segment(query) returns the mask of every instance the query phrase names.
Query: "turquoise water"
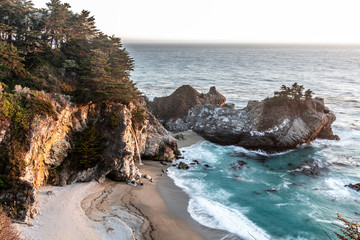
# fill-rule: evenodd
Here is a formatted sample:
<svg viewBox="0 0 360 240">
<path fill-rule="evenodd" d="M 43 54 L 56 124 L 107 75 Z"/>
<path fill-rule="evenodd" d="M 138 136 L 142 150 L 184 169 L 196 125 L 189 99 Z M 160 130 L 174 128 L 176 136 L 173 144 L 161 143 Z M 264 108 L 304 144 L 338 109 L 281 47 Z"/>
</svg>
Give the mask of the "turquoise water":
<svg viewBox="0 0 360 240">
<path fill-rule="evenodd" d="M 127 47 L 136 64 L 132 78 L 140 89 L 151 98 L 170 94 L 180 85 L 191 84 L 204 93 L 213 85 L 238 107 L 244 107 L 248 100 L 260 100 L 270 95 L 283 84 L 290 85 L 295 81 L 313 90 L 316 96 L 324 97 L 326 105 L 336 114 L 337 119 L 333 126 L 334 132 L 340 136 L 341 141 L 319 140 L 291 151 L 272 155 L 257 151 L 251 151 L 235 146 L 219 146 L 206 141 L 183 149 L 184 161 L 190 164 L 193 160 L 197 160 L 202 164 L 192 166 L 188 171 L 182 171 L 174 168 L 170 169 L 169 175 L 190 197 L 188 211 L 195 220 L 208 227 L 226 230 L 231 233 L 227 238 L 258 239 L 329 239 L 327 235 L 335 239 L 334 231 L 338 231 L 336 214 L 339 213 L 350 220 L 360 220 L 360 193 L 343 186 L 352 183 L 359 183 L 360 151 L 360 48 L 353 47 L 255 46 L 218 46 L 131 45 Z M 239 160 L 246 163 L 241 169 L 235 165 Z M 211 165 L 208 169 L 204 164 Z"/>
</svg>

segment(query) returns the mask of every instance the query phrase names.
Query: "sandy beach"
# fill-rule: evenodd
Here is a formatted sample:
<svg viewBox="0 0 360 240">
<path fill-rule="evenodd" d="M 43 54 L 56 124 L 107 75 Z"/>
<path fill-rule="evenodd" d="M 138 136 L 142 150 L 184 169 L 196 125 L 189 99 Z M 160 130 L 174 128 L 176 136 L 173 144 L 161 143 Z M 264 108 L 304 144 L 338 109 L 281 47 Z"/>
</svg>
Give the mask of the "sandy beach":
<svg viewBox="0 0 360 240">
<path fill-rule="evenodd" d="M 179 139 L 175 138 L 179 149 L 185 147 L 190 146 L 200 141 L 204 141 L 205 139 L 196 133 L 191 130 L 186 131 L 177 133 L 170 134 L 174 137 L 175 137 L 178 135 L 182 135 L 183 137 L 183 139 Z"/>
<path fill-rule="evenodd" d="M 220 239 L 226 236 L 225 232 L 215 230 L 204 227 L 193 220 L 187 211 L 188 198 L 186 194 L 182 192 L 164 172 L 171 164 L 164 166 L 159 162 L 143 160 L 143 165 L 138 166 L 143 175 L 151 176 L 152 181 L 143 177 L 144 186 L 133 186 L 123 183 L 108 181 L 102 183 L 92 182 L 75 184 L 63 187 L 45 186 L 40 188 L 37 193 L 37 203 L 38 215 L 27 224 L 18 224 L 17 226 L 23 237 L 30 240 L 91 239 L 157 239 L 161 240 L 176 239 L 194 239 Z M 184 132 L 185 140 L 177 140 L 181 147 L 189 146 L 204 139 L 192 132 Z"/>
</svg>

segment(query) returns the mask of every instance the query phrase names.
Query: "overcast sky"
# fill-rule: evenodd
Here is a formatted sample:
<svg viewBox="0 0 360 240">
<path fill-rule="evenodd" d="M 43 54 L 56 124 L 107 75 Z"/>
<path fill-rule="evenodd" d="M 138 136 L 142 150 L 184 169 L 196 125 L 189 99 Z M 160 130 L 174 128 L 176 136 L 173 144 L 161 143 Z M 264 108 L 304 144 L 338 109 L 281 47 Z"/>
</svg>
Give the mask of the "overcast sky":
<svg viewBox="0 0 360 240">
<path fill-rule="evenodd" d="M 88 10 L 95 16 L 98 28 L 107 34 L 121 37 L 124 42 L 156 42 L 160 41 L 183 42 L 204 42 L 211 43 L 215 42 L 234 43 L 323 43 L 360 44 L 360 0 L 67 0 L 74 12 L 79 12 L 83 9 Z M 32 0 L 36 7 L 45 7 L 46 0 Z"/>
</svg>

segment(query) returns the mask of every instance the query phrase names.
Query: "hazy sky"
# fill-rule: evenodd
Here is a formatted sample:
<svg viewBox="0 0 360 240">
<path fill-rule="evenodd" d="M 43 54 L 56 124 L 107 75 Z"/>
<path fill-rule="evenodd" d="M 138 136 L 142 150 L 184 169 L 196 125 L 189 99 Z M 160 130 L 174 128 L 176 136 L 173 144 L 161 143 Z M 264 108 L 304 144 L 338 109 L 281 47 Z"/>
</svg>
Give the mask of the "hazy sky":
<svg viewBox="0 0 360 240">
<path fill-rule="evenodd" d="M 360 0 L 67 0 L 74 12 L 79 12 L 83 9 L 89 10 L 95 17 L 98 28 L 107 34 L 113 34 L 122 38 L 124 42 L 145 41 L 205 42 L 258 43 L 341 43 L 360 44 Z M 32 0 L 36 7 L 45 7 L 46 0 Z"/>
</svg>

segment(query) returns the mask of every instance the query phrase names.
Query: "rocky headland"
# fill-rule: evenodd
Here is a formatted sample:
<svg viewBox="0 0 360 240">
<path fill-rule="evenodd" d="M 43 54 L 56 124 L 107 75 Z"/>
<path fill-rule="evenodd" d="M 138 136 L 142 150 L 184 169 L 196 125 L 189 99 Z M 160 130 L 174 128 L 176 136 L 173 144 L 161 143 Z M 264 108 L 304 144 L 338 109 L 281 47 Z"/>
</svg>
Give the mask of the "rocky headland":
<svg viewBox="0 0 360 240">
<path fill-rule="evenodd" d="M 130 102 L 129 104 L 111 103 L 77 105 L 71 102 L 67 96 L 58 94 L 49 94 L 42 92 L 34 91 L 18 86 L 13 96 L 20 101 L 34 102 L 35 100 L 47 106 L 49 114 L 44 114 L 40 111 L 35 112 L 23 138 L 19 139 L 18 133 L 15 129 L 17 123 L 13 119 L 2 118 L 0 126 L 0 146 L 1 158 L 8 161 L 7 166 L 13 169 L 8 170 L 8 180 L 14 186 L 3 192 L 1 199 L 9 209 L 13 217 L 24 219 L 28 217 L 32 217 L 37 213 L 34 209 L 37 188 L 48 183 L 54 185 L 65 185 L 77 182 L 87 182 L 93 180 L 101 182 L 107 177 L 113 180 L 135 183 L 141 181 L 141 174 L 137 166 L 141 158 L 157 160 L 172 160 L 177 152 L 177 145 L 175 140 L 146 108 L 140 104 Z M 6 102 L 6 95 L 0 95 L 3 106 Z"/>
<path fill-rule="evenodd" d="M 180 132 L 188 130 L 192 130 L 208 140 L 219 144 L 230 145 L 236 145 L 251 149 L 258 149 L 270 152 L 281 151 L 294 148 L 301 144 L 310 142 L 317 138 L 339 140 L 338 136 L 333 134 L 331 125 L 336 119 L 335 114 L 326 107 L 324 103 L 324 99 L 316 97 L 298 98 L 292 99 L 276 97 L 266 99 L 262 101 L 249 101 L 246 107 L 242 109 L 235 109 L 233 104 L 225 104 L 226 99 L 213 86 L 207 94 L 200 93 L 190 86 L 182 86 L 169 96 L 161 98 L 156 98 L 149 106 L 150 111 L 154 114 L 167 129 L 173 132 Z M 184 105 L 177 107 L 182 98 L 186 100 Z M 173 112 L 173 115 L 166 114 L 170 111 Z M 188 99 L 192 99 L 191 103 Z"/>
</svg>

